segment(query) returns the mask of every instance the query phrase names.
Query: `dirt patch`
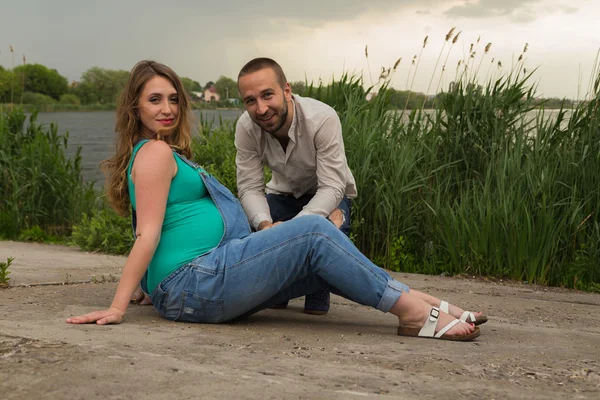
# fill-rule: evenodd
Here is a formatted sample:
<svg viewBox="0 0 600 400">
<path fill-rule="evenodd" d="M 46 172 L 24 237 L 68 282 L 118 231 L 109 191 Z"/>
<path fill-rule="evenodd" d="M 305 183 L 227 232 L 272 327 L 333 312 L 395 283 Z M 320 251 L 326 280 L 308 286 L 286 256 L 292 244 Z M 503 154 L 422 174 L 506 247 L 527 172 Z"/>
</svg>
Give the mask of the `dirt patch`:
<svg viewBox="0 0 600 400">
<path fill-rule="evenodd" d="M 331 313 L 323 318 L 302 314 L 302 300 L 292 301 L 288 310 L 267 310 L 235 324 L 211 325 L 176 323 L 161 319 L 151 307 L 131 306 L 124 324 L 114 326 L 74 326 L 63 323 L 66 317 L 86 311 L 103 308 L 111 302 L 116 283 L 11 288 L 0 292 L 0 390 L 3 399 L 50 398 L 130 398 L 135 395 L 150 398 L 279 398 L 441 398 L 467 398 L 596 399 L 600 396 L 600 327 L 595 313 L 600 307 L 600 295 L 525 285 L 479 282 L 470 280 L 397 274 L 398 279 L 448 300 L 469 307 L 478 305 L 490 315 L 490 321 L 482 327 L 482 336 L 470 344 L 399 337 L 395 335 L 395 317 L 334 297 Z"/>
</svg>

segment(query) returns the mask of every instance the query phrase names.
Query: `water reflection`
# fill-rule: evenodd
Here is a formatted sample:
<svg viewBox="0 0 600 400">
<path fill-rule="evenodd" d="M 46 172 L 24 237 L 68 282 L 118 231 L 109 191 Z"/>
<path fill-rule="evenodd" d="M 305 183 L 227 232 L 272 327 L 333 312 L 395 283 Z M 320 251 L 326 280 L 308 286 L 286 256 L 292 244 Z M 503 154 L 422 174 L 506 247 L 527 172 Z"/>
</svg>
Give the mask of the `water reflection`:
<svg viewBox="0 0 600 400">
<path fill-rule="evenodd" d="M 114 143 L 115 135 L 114 131 L 116 112 L 57 112 L 55 113 L 39 113 L 37 119 L 38 123 L 46 125 L 57 123 L 59 135 L 69 132 L 69 144 L 68 155 L 73 155 L 78 145 L 82 147 L 82 155 L 83 177 L 85 181 L 94 182 L 99 186 L 103 183 L 104 177 L 99 168 L 99 163 L 114 154 Z M 197 132 L 197 124 L 202 114 L 205 121 L 218 125 L 220 121 L 232 123 L 242 114 L 242 110 L 194 110 L 195 127 L 192 132 Z"/>
</svg>

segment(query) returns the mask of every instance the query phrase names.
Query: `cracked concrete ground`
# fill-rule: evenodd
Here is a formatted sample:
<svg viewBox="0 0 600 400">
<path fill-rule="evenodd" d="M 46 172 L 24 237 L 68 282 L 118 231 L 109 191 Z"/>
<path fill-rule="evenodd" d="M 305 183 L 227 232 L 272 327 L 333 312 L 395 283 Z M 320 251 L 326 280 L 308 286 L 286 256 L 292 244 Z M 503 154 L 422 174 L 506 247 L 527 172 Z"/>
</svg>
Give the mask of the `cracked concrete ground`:
<svg viewBox="0 0 600 400">
<path fill-rule="evenodd" d="M 266 310 L 236 324 L 211 325 L 178 323 L 161 319 L 152 307 L 131 306 L 123 324 L 113 326 L 69 325 L 64 322 L 69 316 L 109 306 L 124 258 L 82 252 L 68 247 L 10 242 L 0 242 L 0 260 L 15 256 L 11 275 L 13 287 L 0 290 L 0 391 L 2 399 L 94 399 L 165 398 L 238 398 L 243 399 L 318 398 L 331 399 L 370 398 L 563 399 L 600 399 L 600 320 L 596 314 L 600 305 L 600 295 L 531 285 L 397 273 L 396 278 L 410 285 L 469 309 L 479 308 L 489 315 L 489 322 L 481 326 L 482 335 L 471 344 L 400 337 L 395 335 L 396 318 L 334 296 L 330 313 L 323 317 L 302 314 L 303 299 L 293 300 L 287 310 Z"/>
</svg>

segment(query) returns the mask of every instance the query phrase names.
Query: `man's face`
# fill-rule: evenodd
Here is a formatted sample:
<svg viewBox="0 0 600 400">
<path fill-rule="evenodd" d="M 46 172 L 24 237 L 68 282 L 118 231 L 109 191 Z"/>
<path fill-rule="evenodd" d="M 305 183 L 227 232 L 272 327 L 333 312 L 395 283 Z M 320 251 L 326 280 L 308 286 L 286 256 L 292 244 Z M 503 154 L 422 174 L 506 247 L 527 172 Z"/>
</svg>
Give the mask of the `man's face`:
<svg viewBox="0 0 600 400">
<path fill-rule="evenodd" d="M 283 89 L 278 82 L 276 74 L 271 68 L 266 68 L 243 76 L 239 79 L 238 86 L 245 108 L 253 121 L 265 131 L 273 134 L 280 130 L 285 123 L 288 115 L 288 101 L 291 101 L 291 88 L 287 82 Z"/>
</svg>

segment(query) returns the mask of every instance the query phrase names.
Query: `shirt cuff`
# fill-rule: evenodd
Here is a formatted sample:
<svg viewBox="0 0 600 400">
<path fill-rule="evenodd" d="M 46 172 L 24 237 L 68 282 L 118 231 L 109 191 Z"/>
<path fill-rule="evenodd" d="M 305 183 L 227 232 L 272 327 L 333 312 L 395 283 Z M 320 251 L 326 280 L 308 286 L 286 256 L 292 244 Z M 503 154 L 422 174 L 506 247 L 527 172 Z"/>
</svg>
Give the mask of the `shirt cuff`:
<svg viewBox="0 0 600 400">
<path fill-rule="evenodd" d="M 303 209 L 302 211 L 297 214 L 294 218 L 300 217 L 306 215 L 318 215 L 326 217 L 330 214 L 325 215 L 323 212 L 316 212 L 311 210 Z"/>
<path fill-rule="evenodd" d="M 259 213 L 254 217 L 252 221 L 252 225 L 255 230 L 258 230 L 258 228 L 261 222 L 266 221 L 272 222 L 272 220 L 271 216 L 265 213 Z"/>
</svg>

